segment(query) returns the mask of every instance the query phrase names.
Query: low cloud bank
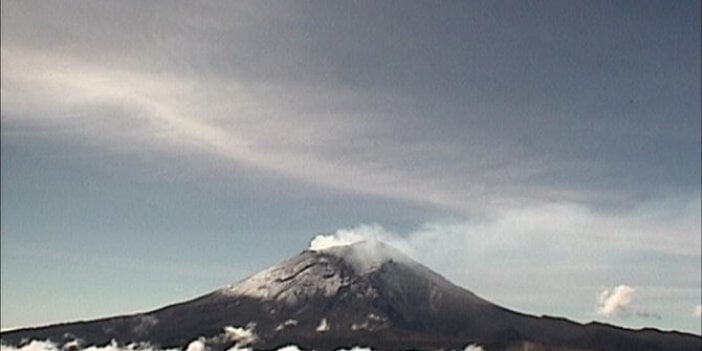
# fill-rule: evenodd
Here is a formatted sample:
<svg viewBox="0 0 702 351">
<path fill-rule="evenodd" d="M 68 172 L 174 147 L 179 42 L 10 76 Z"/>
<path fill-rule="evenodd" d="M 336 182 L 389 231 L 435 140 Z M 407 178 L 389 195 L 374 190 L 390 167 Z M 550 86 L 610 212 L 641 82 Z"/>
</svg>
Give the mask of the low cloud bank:
<svg viewBox="0 0 702 351">
<path fill-rule="evenodd" d="M 250 345 L 258 339 L 254 331 L 255 325 L 251 324 L 244 327 L 225 326 L 221 334 L 211 337 L 200 337 L 181 347 L 166 349 L 155 347 L 148 343 L 133 343 L 126 345 L 120 345 L 114 340 L 109 344 L 102 346 L 91 346 L 83 347 L 83 341 L 80 339 L 75 339 L 62 344 L 58 344 L 48 340 L 32 340 L 25 344 L 19 347 L 2 343 L 0 345 L 0 351 L 177 351 L 181 350 L 190 351 L 210 351 L 213 346 L 220 346 L 233 343 L 236 343 L 226 351 L 252 351 L 254 350 Z M 278 348 L 276 351 L 309 351 L 292 344 Z M 339 348 L 335 351 L 373 351 L 372 348 L 361 346 L 354 346 L 349 349 L 345 348 Z M 463 351 L 485 351 L 481 346 L 472 344 L 467 346 Z M 322 321 L 326 325 L 326 319 Z"/>
<path fill-rule="evenodd" d="M 74 348 L 70 350 L 91 351 L 178 351 L 183 348 L 164 349 L 156 348 L 147 344 L 130 344 L 125 346 L 121 346 L 114 342 L 104 346 L 92 346 L 84 348 Z M 67 351 L 66 347 L 61 347 L 55 343 L 49 341 L 34 340 L 21 347 L 8 346 L 4 344 L 0 345 L 0 351 Z M 206 342 L 206 338 L 202 337 L 189 343 L 185 349 L 187 351 L 205 351 L 209 350 Z M 368 347 L 354 346 L 349 349 L 340 347 L 337 351 L 373 351 L 373 349 Z M 296 345 L 290 345 L 280 347 L 275 351 L 307 351 L 300 348 Z M 226 351 L 253 351 L 253 348 L 236 345 Z M 472 344 L 467 346 L 463 351 L 485 351 L 481 346 Z"/>
<path fill-rule="evenodd" d="M 114 340 L 109 344 L 102 346 L 91 346 L 83 347 L 83 341 L 80 339 L 75 339 L 62 344 L 58 344 L 48 340 L 32 340 L 25 344 L 19 347 L 2 343 L 0 345 L 0 351 L 177 351 L 181 350 L 190 351 L 210 351 L 213 346 L 220 346 L 227 343 L 236 342 L 226 351 L 251 351 L 255 350 L 249 345 L 258 339 L 257 335 L 253 332 L 254 326 L 250 325 L 244 328 L 238 327 L 226 326 L 221 334 L 211 337 L 200 337 L 190 342 L 184 347 L 180 347 L 168 349 L 158 348 L 148 343 L 133 343 L 126 345 L 120 345 Z M 373 351 L 372 348 L 361 346 L 354 346 L 350 348 L 339 348 L 335 351 Z M 278 348 L 276 351 L 309 351 L 292 344 Z M 480 345 L 470 344 L 465 347 L 464 351 L 485 351 Z"/>
</svg>

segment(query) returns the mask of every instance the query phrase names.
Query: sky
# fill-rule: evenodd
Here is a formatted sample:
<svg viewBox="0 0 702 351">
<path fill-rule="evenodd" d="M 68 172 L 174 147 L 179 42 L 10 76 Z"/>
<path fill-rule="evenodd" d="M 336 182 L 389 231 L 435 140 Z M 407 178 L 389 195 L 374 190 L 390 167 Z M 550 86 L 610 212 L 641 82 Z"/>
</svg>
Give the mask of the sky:
<svg viewBox="0 0 702 351">
<path fill-rule="evenodd" d="M 493 302 L 521 312 L 561 316 L 580 322 L 598 321 L 635 328 L 648 327 L 700 333 L 702 288 L 700 120 L 701 112 L 700 1 L 249 1 L 245 2 L 133 1 L 9 1 L 1 2 L 1 325 L 4 329 L 86 319 L 147 310 L 204 294 L 301 252 L 317 234 L 382 238 L 461 286 Z"/>
</svg>

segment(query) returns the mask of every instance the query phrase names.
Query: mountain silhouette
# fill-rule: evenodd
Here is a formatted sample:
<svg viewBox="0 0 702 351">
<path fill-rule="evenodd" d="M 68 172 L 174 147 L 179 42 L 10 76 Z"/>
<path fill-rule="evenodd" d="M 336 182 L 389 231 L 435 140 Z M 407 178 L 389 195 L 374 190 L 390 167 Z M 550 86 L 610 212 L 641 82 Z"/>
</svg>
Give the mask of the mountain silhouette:
<svg viewBox="0 0 702 351">
<path fill-rule="evenodd" d="M 367 346 L 377 350 L 435 350 L 462 349 L 471 344 L 481 345 L 487 350 L 658 350 L 701 350 L 702 338 L 697 335 L 651 329 L 634 330 L 598 323 L 581 324 L 561 318 L 523 314 L 498 306 L 451 282 L 392 247 L 377 241 L 363 241 L 354 244 L 318 250 L 306 250 L 296 256 L 241 281 L 192 300 L 168 306 L 149 312 L 109 318 L 8 331 L 1 334 L 3 342 L 18 346 L 32 339 L 49 339 L 61 345 L 76 344 L 77 339 L 84 345 L 104 345 L 114 340 L 121 344 L 144 342 L 164 348 L 180 347 L 203 337 L 212 349 L 227 349 L 233 345 L 248 346 L 258 349 L 273 349 L 293 343 L 304 349 L 330 350 L 357 345 Z"/>
</svg>

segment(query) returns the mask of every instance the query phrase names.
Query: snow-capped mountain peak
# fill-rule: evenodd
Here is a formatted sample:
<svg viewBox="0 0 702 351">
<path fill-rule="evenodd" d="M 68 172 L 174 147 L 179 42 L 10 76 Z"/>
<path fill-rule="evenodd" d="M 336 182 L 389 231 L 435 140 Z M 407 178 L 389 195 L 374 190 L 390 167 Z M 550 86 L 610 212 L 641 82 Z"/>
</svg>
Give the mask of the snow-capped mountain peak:
<svg viewBox="0 0 702 351">
<path fill-rule="evenodd" d="M 346 245 L 332 246 L 316 250 L 307 250 L 298 256 L 257 273 L 235 284 L 219 290 L 221 294 L 232 296 L 238 295 L 267 300 L 273 300 L 293 304 L 306 300 L 314 295 L 329 297 L 337 293 L 340 289 L 381 268 L 385 263 L 394 262 L 420 269 L 420 265 L 398 250 L 377 240 L 364 240 Z"/>
<path fill-rule="evenodd" d="M 390 246 L 374 240 L 364 240 L 341 245 L 318 246 L 229 286 L 192 300 L 140 314 L 2 333 L 2 340 L 17 345 L 27 338 L 61 340 L 68 335 L 78 337 L 88 345 L 102 345 L 114 340 L 125 343 L 142 341 L 168 348 L 194 341 L 205 340 L 215 347 L 211 350 L 227 350 L 236 343 L 251 344 L 253 348 L 267 350 L 294 342 L 305 349 L 334 350 L 361 342 L 378 350 L 406 350 L 464 349 L 468 344 L 481 344 L 491 350 L 506 350 L 526 348 L 572 350 L 699 350 L 702 339 L 695 335 L 649 330 L 636 331 L 595 323 L 579 324 L 560 318 L 532 316 L 511 311 L 491 303 L 454 284 Z"/>
</svg>

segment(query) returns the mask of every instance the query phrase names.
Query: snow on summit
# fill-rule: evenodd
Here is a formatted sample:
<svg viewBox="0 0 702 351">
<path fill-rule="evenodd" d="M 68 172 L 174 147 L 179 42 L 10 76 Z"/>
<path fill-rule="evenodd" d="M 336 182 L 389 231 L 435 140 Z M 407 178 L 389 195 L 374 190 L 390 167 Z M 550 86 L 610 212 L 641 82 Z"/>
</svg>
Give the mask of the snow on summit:
<svg viewBox="0 0 702 351">
<path fill-rule="evenodd" d="M 327 297 L 333 296 L 341 287 L 349 285 L 353 277 L 345 267 L 352 268 L 356 276 L 360 276 L 378 269 L 385 263 L 391 261 L 412 264 L 413 260 L 400 251 L 374 238 L 369 239 L 359 235 L 337 235 L 320 235 L 313 239 L 308 250 L 304 251 L 301 255 L 259 272 L 237 283 L 219 290 L 224 295 L 238 295 L 267 300 L 273 300 L 293 305 L 315 294 L 320 294 Z"/>
<path fill-rule="evenodd" d="M 219 290 L 226 295 L 238 295 L 267 300 L 273 300 L 293 305 L 319 292 L 324 296 L 333 296 L 342 285 L 346 285 L 350 283 L 340 270 L 336 269 L 323 257 L 299 256 L 295 258 L 269 268 L 257 273 L 235 285 Z M 322 281 L 318 280 L 321 276 L 326 278 Z"/>
</svg>

